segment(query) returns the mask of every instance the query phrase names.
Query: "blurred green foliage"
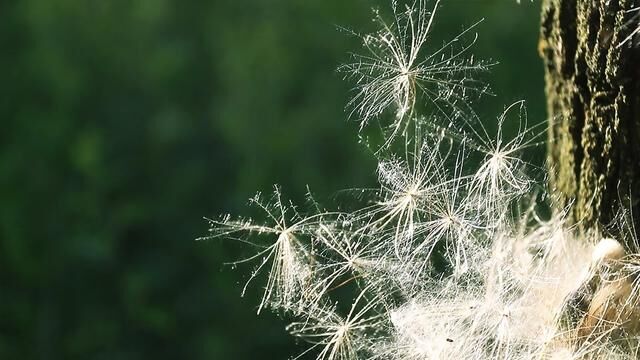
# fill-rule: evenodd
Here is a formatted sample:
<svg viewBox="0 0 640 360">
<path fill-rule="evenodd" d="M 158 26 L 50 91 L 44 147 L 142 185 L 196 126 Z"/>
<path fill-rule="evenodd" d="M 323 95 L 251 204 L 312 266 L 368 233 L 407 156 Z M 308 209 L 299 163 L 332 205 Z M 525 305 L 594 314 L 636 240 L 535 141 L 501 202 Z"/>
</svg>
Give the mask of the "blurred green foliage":
<svg viewBox="0 0 640 360">
<path fill-rule="evenodd" d="M 292 199 L 301 200 L 307 184 L 325 199 L 342 188 L 373 186 L 375 163 L 368 150 L 356 142 L 357 124 L 347 121 L 343 110 L 350 88 L 334 70 L 359 44 L 357 39 L 337 30 L 336 25 L 371 31 L 370 2 L 363 0 L 296 1 L 292 0 L 136 1 L 9 0 L 0 2 L 0 123 L 0 359 L 284 359 L 296 352 L 295 342 L 284 332 L 285 321 L 268 314 L 254 315 L 261 287 L 256 282 L 244 299 L 239 294 L 251 267 L 234 271 L 223 263 L 237 259 L 248 250 L 221 240 L 195 242 L 208 228 L 202 217 L 225 213 L 245 214 L 245 200 L 258 190 L 267 192 L 277 182 Z M 506 103 L 526 98 L 532 123 L 544 120 L 542 67 L 536 53 L 539 4 L 503 0 L 445 0 L 434 31 L 446 38 L 483 17 L 487 19 L 478 28 L 477 56 L 501 62 L 487 77 L 497 95 L 479 104 L 479 112 L 492 122 Z"/>
</svg>

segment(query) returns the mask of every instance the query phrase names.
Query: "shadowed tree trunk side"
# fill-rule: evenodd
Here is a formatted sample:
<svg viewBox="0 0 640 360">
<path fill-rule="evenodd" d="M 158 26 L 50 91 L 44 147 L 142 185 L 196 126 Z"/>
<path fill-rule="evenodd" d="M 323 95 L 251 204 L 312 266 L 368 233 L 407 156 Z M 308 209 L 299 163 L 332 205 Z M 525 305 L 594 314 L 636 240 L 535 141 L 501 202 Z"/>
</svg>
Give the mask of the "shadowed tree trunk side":
<svg viewBox="0 0 640 360">
<path fill-rule="evenodd" d="M 549 129 L 548 165 L 550 174 L 550 190 L 554 198 L 554 205 L 559 209 L 570 207 L 569 220 L 583 231 L 603 231 L 603 226 L 611 222 L 622 206 L 631 207 L 636 219 L 640 217 L 639 201 L 640 197 L 640 67 L 639 45 L 633 41 L 622 42 L 638 27 L 637 12 L 631 11 L 640 4 L 639 0 L 543 0 L 541 32 L 539 50 L 544 61 Z"/>
</svg>

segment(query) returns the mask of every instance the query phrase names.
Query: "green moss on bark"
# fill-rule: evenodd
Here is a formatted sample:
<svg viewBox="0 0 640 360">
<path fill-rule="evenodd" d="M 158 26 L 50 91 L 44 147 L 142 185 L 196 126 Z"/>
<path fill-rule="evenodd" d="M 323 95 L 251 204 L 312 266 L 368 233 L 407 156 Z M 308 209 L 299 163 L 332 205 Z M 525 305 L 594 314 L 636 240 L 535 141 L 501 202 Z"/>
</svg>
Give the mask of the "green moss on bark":
<svg viewBox="0 0 640 360">
<path fill-rule="evenodd" d="M 545 73 L 548 115 L 550 120 L 548 158 L 551 189 L 557 208 L 571 207 L 570 219 L 584 231 L 601 231 L 603 225 L 609 224 L 620 209 L 621 201 L 630 197 L 634 213 L 640 215 L 638 204 L 640 197 L 640 105 L 640 58 L 638 48 L 631 41 L 620 45 L 638 24 L 631 9 L 638 7 L 638 0 L 543 0 L 542 23 L 539 50 L 545 64 Z"/>
</svg>

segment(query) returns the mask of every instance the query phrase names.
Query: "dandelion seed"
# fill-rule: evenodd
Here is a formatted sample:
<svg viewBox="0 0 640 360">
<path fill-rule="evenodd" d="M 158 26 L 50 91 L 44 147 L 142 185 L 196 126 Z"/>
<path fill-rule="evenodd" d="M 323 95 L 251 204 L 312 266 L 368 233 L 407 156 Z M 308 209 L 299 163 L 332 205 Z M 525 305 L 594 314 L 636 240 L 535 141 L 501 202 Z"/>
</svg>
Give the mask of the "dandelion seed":
<svg viewBox="0 0 640 360">
<path fill-rule="evenodd" d="M 459 276 L 468 271 L 474 262 L 472 258 L 482 253 L 478 247 L 474 233 L 485 227 L 477 213 L 469 206 L 468 195 L 468 179 L 461 174 L 464 168 L 465 149 L 461 149 L 456 159 L 454 171 L 450 179 L 446 179 L 439 186 L 443 189 L 430 199 L 429 206 L 423 209 L 426 218 L 417 226 L 416 234 L 419 234 L 420 241 L 416 247 L 412 249 L 412 254 L 409 264 L 415 271 L 423 272 L 437 245 L 442 243 L 446 244 L 445 255 L 452 269 L 455 276 Z M 416 272 L 416 278 L 420 278 Z"/>
<path fill-rule="evenodd" d="M 354 218 L 361 222 L 364 220 L 365 225 L 358 229 L 358 233 L 369 234 L 374 234 L 378 241 L 393 244 L 393 251 L 398 259 L 405 257 L 407 252 L 413 249 L 411 245 L 415 235 L 416 230 L 424 220 L 426 204 L 435 196 L 444 191 L 442 187 L 444 182 L 443 165 L 449 152 L 441 153 L 441 141 L 434 142 L 416 142 L 413 151 L 407 151 L 404 161 L 394 160 L 384 160 L 379 163 L 378 170 L 381 188 L 380 192 L 382 199 L 374 205 L 358 211 Z"/>
<path fill-rule="evenodd" d="M 379 256 L 380 247 L 368 239 L 325 224 L 319 225 L 315 238 L 319 245 L 327 249 L 316 257 L 320 260 L 326 260 L 316 267 L 317 278 L 321 279 L 313 291 L 321 297 L 328 290 L 342 286 L 349 282 L 360 278 L 364 279 L 384 267 L 385 259 Z"/>
<path fill-rule="evenodd" d="M 514 198 L 527 192 L 532 184 L 532 180 L 524 174 L 523 169 L 526 163 L 517 155 L 526 149 L 539 144 L 533 142 L 541 133 L 535 135 L 530 139 L 526 139 L 530 131 L 520 128 L 513 140 L 504 143 L 502 132 L 504 123 L 511 109 L 518 107 L 520 114 L 520 127 L 523 120 L 526 127 L 526 115 L 523 102 L 517 102 L 506 108 L 504 112 L 498 117 L 498 131 L 494 141 L 479 139 L 480 144 L 476 149 L 485 154 L 485 158 L 481 165 L 474 175 L 472 189 L 480 201 L 480 206 L 485 209 L 495 222 L 504 215 L 500 210 L 508 208 L 507 204 Z M 474 146 L 472 141 L 469 146 Z"/>
<path fill-rule="evenodd" d="M 351 115 L 357 114 L 362 129 L 374 118 L 378 117 L 390 108 L 395 109 L 395 118 L 389 128 L 387 144 L 405 131 L 409 120 L 414 112 L 416 100 L 422 95 L 442 113 L 449 114 L 448 109 L 458 112 L 466 101 L 470 92 L 487 93 L 487 87 L 469 77 L 469 74 L 486 70 L 493 64 L 476 60 L 472 57 L 465 57 L 467 52 L 474 43 L 477 36 L 465 44 L 463 39 L 477 24 L 460 33 L 441 47 L 428 52 L 426 45 L 441 0 L 436 0 L 430 13 L 427 9 L 427 0 L 416 0 L 413 4 L 400 11 L 397 5 L 393 5 L 394 21 L 388 24 L 377 11 L 375 19 L 382 29 L 374 34 L 361 35 L 367 55 L 354 55 L 354 62 L 339 68 L 350 78 L 355 79 L 357 93 L 348 105 L 352 110 Z"/>
<path fill-rule="evenodd" d="M 293 335 L 302 338 L 314 345 L 295 359 L 297 359 L 311 351 L 319 349 L 316 360 L 348 360 L 357 359 L 362 354 L 367 352 L 367 346 L 375 341 L 374 336 L 368 336 L 379 330 L 384 321 L 382 314 L 371 314 L 375 307 L 379 305 L 379 297 L 367 300 L 365 296 L 369 288 L 365 288 L 357 297 L 353 303 L 347 317 L 340 316 L 334 309 L 326 307 L 321 309 L 314 309 L 303 322 L 296 322 L 289 325 L 288 329 Z"/>
<path fill-rule="evenodd" d="M 239 264 L 260 259 L 259 264 L 243 288 L 243 296 L 250 282 L 257 277 L 265 267 L 269 267 L 267 283 L 257 311 L 259 314 L 263 308 L 269 305 L 290 309 L 295 308 L 296 301 L 304 297 L 310 297 L 314 295 L 306 292 L 311 287 L 314 259 L 310 251 L 301 238 L 313 233 L 321 220 L 333 214 L 321 213 L 306 217 L 300 216 L 292 205 L 287 206 L 283 202 L 280 189 L 276 186 L 272 203 L 264 203 L 259 195 L 252 199 L 251 203 L 263 211 L 268 219 L 272 221 L 272 225 L 257 225 L 249 220 L 232 221 L 228 216 L 219 221 L 209 220 L 211 227 L 210 231 L 212 235 L 208 238 L 222 237 L 230 237 L 235 234 L 244 235 L 254 233 L 271 235 L 272 243 L 267 246 L 260 246 L 240 237 L 234 239 L 259 247 L 259 252 L 252 256 L 232 263 Z"/>
</svg>

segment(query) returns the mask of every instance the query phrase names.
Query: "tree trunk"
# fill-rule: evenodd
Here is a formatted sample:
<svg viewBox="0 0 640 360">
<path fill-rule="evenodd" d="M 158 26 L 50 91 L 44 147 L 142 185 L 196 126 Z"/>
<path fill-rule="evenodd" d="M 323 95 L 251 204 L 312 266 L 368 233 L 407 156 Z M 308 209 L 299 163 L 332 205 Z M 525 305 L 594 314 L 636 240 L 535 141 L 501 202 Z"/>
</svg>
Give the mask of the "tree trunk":
<svg viewBox="0 0 640 360">
<path fill-rule="evenodd" d="M 550 189 L 556 208 L 569 209 L 569 220 L 585 232 L 607 232 L 604 226 L 610 224 L 623 207 L 632 210 L 636 223 L 640 215 L 640 127 L 640 45 L 631 41 L 623 41 L 639 26 L 638 11 L 631 11 L 640 4 L 640 0 L 543 0 L 542 23 L 539 51 L 544 61 L 549 124 L 548 164 L 550 176 Z M 618 237 L 622 235 L 613 231 L 610 235 Z"/>
</svg>

